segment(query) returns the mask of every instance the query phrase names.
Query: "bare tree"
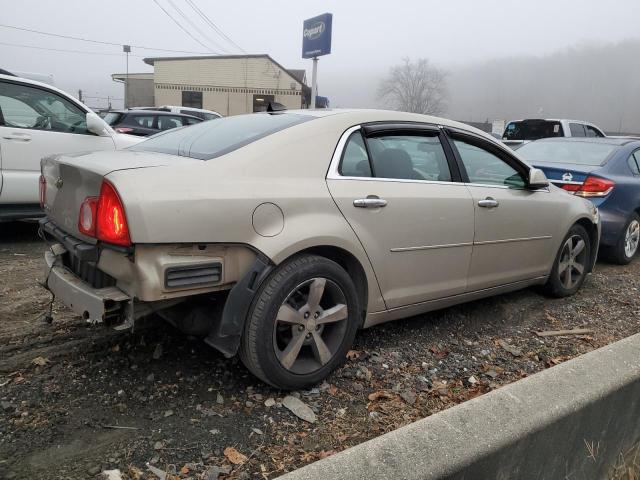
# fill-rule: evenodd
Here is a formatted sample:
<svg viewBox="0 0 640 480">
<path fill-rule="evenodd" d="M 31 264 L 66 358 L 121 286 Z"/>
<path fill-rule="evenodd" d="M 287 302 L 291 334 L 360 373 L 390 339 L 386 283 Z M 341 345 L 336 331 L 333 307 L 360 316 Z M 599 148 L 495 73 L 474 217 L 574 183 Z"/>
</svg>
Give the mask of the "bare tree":
<svg viewBox="0 0 640 480">
<path fill-rule="evenodd" d="M 388 76 L 381 81 L 378 90 L 378 96 L 392 109 L 416 113 L 437 115 L 443 113 L 446 109 L 447 88 L 446 83 L 447 72 L 437 68 L 429 63 L 428 59 L 420 59 L 413 63 L 405 56 L 402 64 L 391 67 Z"/>
</svg>

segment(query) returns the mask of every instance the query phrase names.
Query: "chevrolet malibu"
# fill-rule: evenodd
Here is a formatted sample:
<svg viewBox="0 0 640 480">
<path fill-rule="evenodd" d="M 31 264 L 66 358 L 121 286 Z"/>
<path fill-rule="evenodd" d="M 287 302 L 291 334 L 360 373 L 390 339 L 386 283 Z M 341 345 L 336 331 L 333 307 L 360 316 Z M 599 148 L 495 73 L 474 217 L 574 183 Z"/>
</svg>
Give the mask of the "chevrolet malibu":
<svg viewBox="0 0 640 480">
<path fill-rule="evenodd" d="M 154 313 L 191 335 L 202 335 L 205 342 L 229 357 L 238 354 L 248 369 L 275 388 L 296 389 L 318 382 L 343 362 L 358 329 L 476 299 L 540 284 L 549 295 L 560 297 L 575 294 L 594 265 L 601 227 L 595 205 L 549 184 L 543 172 L 528 166 L 518 155 L 486 134 L 460 123 L 416 114 L 367 110 L 311 110 L 261 113 L 230 117 L 160 134 L 123 151 L 48 157 L 42 161 L 41 198 L 47 215 L 40 227 L 50 247 L 46 255 L 46 283 L 54 295 L 87 320 L 129 329 L 140 318 Z"/>
</svg>

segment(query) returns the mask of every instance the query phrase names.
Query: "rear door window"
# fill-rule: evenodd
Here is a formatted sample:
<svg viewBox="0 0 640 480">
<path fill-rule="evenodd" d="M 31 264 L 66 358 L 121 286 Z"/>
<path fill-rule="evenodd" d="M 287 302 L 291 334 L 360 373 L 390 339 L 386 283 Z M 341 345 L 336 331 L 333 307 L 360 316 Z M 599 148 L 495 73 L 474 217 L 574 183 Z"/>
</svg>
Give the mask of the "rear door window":
<svg viewBox="0 0 640 480">
<path fill-rule="evenodd" d="M 585 125 L 586 132 L 586 136 L 589 137 L 604 137 L 604 134 L 600 131 L 594 127 L 587 125 Z"/>
<path fill-rule="evenodd" d="M 405 134 L 395 135 L 391 134 L 376 136 L 367 140 L 374 176 L 380 178 L 435 181 L 451 182 L 452 178 L 451 173 L 444 150 L 437 132 L 430 134 L 413 135 Z"/>
<path fill-rule="evenodd" d="M 584 125 L 575 123 L 570 123 L 570 129 L 572 138 L 573 137 L 586 137 L 586 133 L 585 130 Z"/>
</svg>

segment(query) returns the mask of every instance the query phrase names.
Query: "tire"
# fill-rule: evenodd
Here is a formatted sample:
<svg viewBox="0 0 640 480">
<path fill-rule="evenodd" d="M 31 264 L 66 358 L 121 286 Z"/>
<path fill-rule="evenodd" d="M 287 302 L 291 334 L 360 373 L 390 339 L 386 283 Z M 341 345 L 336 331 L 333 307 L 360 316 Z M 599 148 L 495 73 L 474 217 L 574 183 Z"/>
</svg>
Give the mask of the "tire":
<svg viewBox="0 0 640 480">
<path fill-rule="evenodd" d="M 575 223 L 571 228 L 563 240 L 557 254 L 549 277 L 544 287 L 544 292 L 548 295 L 558 298 L 570 296 L 576 293 L 585 281 L 591 258 L 591 247 L 590 238 L 585 228 Z M 583 246 L 579 247 L 580 241 L 584 242 Z"/>
<path fill-rule="evenodd" d="M 347 353 L 352 344 L 359 326 L 359 311 L 358 298 L 354 284 L 347 272 L 336 263 L 323 257 L 312 255 L 299 255 L 286 261 L 274 270 L 258 291 L 250 308 L 240 346 L 240 357 L 245 366 L 258 378 L 277 388 L 288 390 L 300 389 L 318 383 L 345 361 Z"/>
<path fill-rule="evenodd" d="M 605 250 L 605 255 L 606 259 L 616 264 L 625 265 L 630 263 L 637 254 L 640 240 L 640 217 L 634 212 L 626 223 L 616 245 Z"/>
</svg>

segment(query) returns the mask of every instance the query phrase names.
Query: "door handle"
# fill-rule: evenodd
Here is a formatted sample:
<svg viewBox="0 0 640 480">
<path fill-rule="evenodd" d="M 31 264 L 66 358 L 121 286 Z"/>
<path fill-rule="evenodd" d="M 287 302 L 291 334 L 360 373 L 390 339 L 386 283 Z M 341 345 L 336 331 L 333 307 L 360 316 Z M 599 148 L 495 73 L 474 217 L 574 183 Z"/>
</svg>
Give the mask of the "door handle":
<svg viewBox="0 0 640 480">
<path fill-rule="evenodd" d="M 29 134 L 15 133 L 9 133 L 11 134 L 4 135 L 3 138 L 7 140 L 16 140 L 20 141 L 27 142 L 31 140 L 31 136 Z"/>
<path fill-rule="evenodd" d="M 384 207 L 387 205 L 387 201 L 376 196 L 371 195 L 366 198 L 358 199 L 353 200 L 353 206 L 360 208 L 375 208 Z"/>
<path fill-rule="evenodd" d="M 499 202 L 493 198 L 491 197 L 487 197 L 486 199 L 478 201 L 478 205 L 481 207 L 488 208 L 494 208 L 499 206 Z"/>
</svg>

